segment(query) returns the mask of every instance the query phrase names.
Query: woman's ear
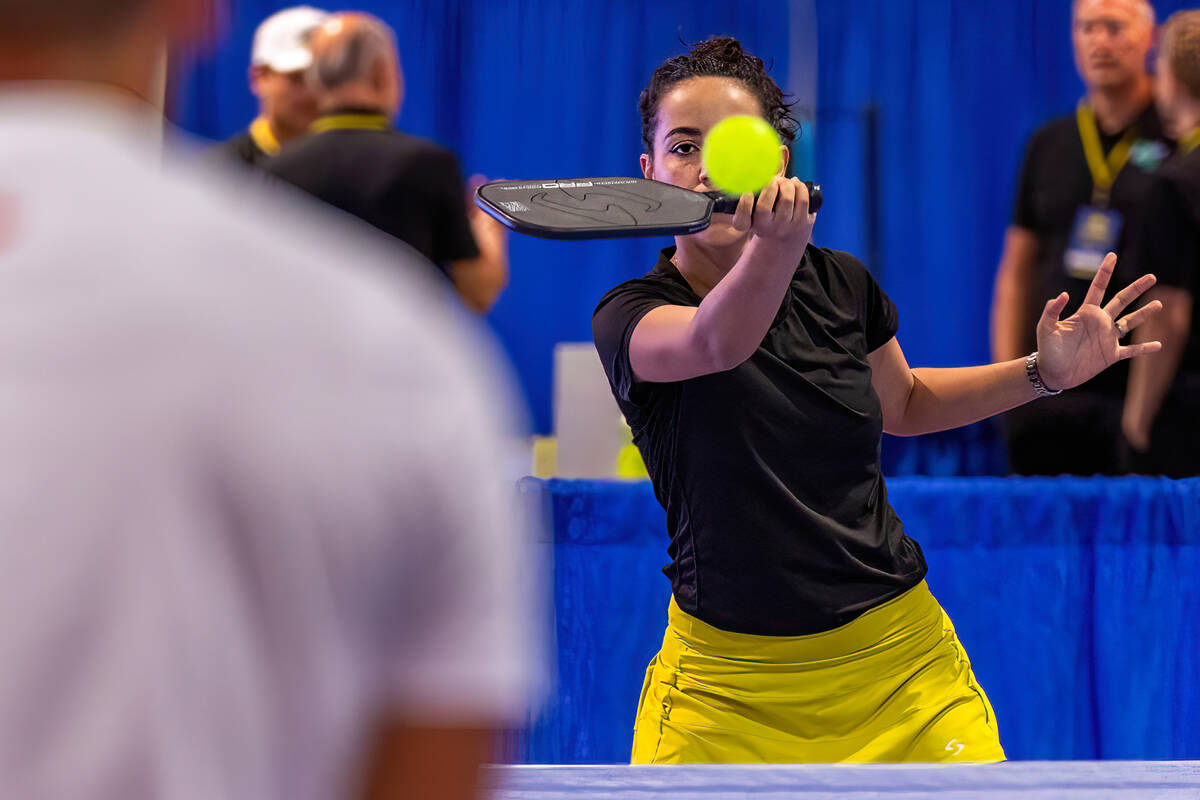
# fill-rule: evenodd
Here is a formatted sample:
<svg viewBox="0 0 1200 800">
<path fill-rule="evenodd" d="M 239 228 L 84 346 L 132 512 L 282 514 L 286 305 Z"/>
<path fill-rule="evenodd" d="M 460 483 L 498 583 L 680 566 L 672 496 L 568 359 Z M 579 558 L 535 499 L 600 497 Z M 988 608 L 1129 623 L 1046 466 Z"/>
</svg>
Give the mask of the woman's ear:
<svg viewBox="0 0 1200 800">
<path fill-rule="evenodd" d="M 653 164 L 651 156 L 649 154 L 643 153 L 640 157 L 640 164 L 644 177 L 648 179 L 653 179 Z"/>
<path fill-rule="evenodd" d="M 780 144 L 781 152 L 781 165 L 778 174 L 781 177 L 787 174 L 787 170 L 790 156 L 790 149 L 785 145 Z"/>
</svg>

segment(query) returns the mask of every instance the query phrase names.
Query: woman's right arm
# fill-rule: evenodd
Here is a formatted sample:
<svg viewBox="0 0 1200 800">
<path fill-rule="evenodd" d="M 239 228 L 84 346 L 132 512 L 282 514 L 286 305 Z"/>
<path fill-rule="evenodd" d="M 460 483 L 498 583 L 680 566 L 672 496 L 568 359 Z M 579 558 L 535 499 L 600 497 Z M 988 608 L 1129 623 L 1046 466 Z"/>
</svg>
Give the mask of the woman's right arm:
<svg viewBox="0 0 1200 800">
<path fill-rule="evenodd" d="M 629 341 L 630 366 L 639 382 L 673 382 L 731 369 L 750 357 L 763 340 L 777 312 L 810 237 L 815 215 L 808 213 L 808 189 L 797 179 L 775 178 L 760 194 L 756 212 L 751 195 L 743 195 L 733 218 L 734 228 L 752 233 L 738 261 L 696 307 L 666 305 L 651 310 L 638 323 Z"/>
</svg>

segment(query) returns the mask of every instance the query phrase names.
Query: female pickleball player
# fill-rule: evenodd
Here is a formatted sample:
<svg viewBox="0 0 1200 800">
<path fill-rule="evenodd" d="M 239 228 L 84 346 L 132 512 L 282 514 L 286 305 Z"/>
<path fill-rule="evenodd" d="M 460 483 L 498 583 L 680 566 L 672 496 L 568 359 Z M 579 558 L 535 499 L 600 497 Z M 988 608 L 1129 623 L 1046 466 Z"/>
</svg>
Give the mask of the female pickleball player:
<svg viewBox="0 0 1200 800">
<path fill-rule="evenodd" d="M 1037 328 L 1038 351 L 1026 359 L 969 368 L 911 370 L 897 341 L 898 311 L 857 258 L 811 245 L 807 193 L 800 181 L 778 177 L 762 191 L 755 211 L 750 194 L 703 233 L 677 238 L 646 276 L 625 282 L 606 294 L 593 315 L 593 338 L 667 514 L 672 595 L 663 647 L 649 665 L 635 721 L 634 763 L 706 762 L 991 761 L 1004 759 L 993 712 L 946 615 L 926 586 L 924 557 L 889 504 L 879 465 L 881 432 L 914 435 L 964 425 L 1083 382 L 1120 359 L 1157 351 L 1158 342 L 1123 346 L 1118 341 L 1161 307 L 1153 303 L 1123 317 L 1121 311 L 1155 282 L 1145 275 L 1101 305 L 1116 258 L 1108 256 L 1075 315 L 1059 320 L 1068 295 L 1049 299 Z M 644 176 L 691 189 L 711 190 L 699 153 L 707 130 L 731 114 L 763 116 L 789 142 L 797 129 L 778 86 L 735 39 L 715 37 L 660 65 L 641 97 Z"/>
</svg>

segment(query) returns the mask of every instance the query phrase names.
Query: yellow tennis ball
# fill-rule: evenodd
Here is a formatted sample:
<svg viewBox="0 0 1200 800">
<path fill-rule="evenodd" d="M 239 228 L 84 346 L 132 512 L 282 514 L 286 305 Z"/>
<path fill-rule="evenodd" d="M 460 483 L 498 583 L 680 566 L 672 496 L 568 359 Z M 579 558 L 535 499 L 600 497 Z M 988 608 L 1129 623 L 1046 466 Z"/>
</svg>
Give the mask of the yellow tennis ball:
<svg viewBox="0 0 1200 800">
<path fill-rule="evenodd" d="M 702 146 L 702 160 L 711 183 L 721 190 L 732 195 L 758 192 L 777 175 L 782 164 L 779 137 L 771 125 L 762 118 L 747 116 L 731 116 L 721 121 L 710 130 Z"/>
</svg>

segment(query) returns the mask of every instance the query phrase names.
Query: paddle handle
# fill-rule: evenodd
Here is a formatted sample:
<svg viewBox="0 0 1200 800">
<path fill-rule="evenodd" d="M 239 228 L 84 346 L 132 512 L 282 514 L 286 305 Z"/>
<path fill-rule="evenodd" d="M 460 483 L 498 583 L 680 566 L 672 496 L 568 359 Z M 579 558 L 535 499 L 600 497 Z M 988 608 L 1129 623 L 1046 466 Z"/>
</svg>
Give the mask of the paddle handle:
<svg viewBox="0 0 1200 800">
<path fill-rule="evenodd" d="M 739 199 L 738 197 L 727 195 L 717 190 L 703 193 L 714 200 L 712 213 L 721 213 L 732 214 L 736 209 Z M 810 213 L 816 213 L 820 211 L 823 201 L 822 188 L 810 181 L 803 181 L 810 195 L 809 209 Z"/>
</svg>

